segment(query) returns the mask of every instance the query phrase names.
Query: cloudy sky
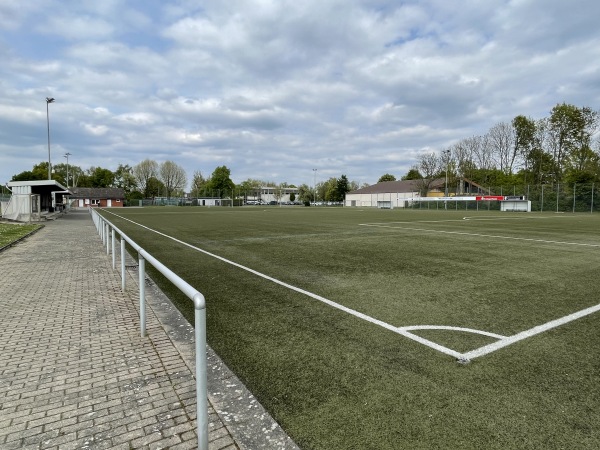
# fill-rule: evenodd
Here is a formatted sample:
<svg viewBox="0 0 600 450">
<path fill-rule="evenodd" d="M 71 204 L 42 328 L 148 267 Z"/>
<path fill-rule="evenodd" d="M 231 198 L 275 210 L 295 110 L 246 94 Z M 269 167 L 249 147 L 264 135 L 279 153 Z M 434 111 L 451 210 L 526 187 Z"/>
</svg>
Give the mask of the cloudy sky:
<svg viewBox="0 0 600 450">
<path fill-rule="evenodd" d="M 209 176 L 216 166 L 227 165 L 236 184 L 248 178 L 311 185 L 317 168 L 317 181 L 346 174 L 351 181 L 374 183 L 385 172 L 400 178 L 415 164 L 419 153 L 441 150 L 463 138 L 485 133 L 495 124 L 522 114 L 537 119 L 548 116 L 552 107 L 563 102 L 600 109 L 600 3 L 596 0 L 395 0 L 82 0 L 0 0 L 0 182 L 5 183 L 14 175 L 48 159 L 45 97 L 57 98 L 50 106 L 51 163 L 65 163 L 64 153 L 71 153 L 69 162 L 86 169 L 93 165 L 115 170 L 120 163 L 134 165 L 147 158 L 159 161 L 172 160 L 186 168 L 189 179 L 196 169 Z"/>
</svg>

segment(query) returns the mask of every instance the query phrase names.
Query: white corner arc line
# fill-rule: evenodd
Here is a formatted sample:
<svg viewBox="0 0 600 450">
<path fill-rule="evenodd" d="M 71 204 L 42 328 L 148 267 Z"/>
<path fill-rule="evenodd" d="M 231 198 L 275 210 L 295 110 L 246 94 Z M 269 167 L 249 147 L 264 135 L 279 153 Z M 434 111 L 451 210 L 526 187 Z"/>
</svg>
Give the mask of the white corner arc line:
<svg viewBox="0 0 600 450">
<path fill-rule="evenodd" d="M 506 339 L 507 336 L 485 331 L 468 328 L 451 326 L 435 325 L 415 325 L 413 326 L 409 326 L 399 327 L 400 329 L 408 331 L 419 330 L 444 330 L 465 332 L 469 333 L 478 334 L 498 339 Z"/>
</svg>

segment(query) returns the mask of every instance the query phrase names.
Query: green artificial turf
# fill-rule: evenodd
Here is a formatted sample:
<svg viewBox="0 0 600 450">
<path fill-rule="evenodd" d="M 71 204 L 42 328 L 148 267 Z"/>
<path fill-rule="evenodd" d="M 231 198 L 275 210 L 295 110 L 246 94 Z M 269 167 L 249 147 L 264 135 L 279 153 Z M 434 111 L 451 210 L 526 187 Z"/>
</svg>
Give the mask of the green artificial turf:
<svg viewBox="0 0 600 450">
<path fill-rule="evenodd" d="M 4 223 L 0 223 L 0 249 L 7 246 L 16 241 L 20 239 L 41 227 L 41 225 L 35 225 L 29 224 L 25 225 L 17 224 Z"/>
<path fill-rule="evenodd" d="M 597 406 L 600 399 L 600 313 L 591 315 L 501 349 L 463 365 L 443 353 L 146 230 L 105 212 L 106 216 L 153 255 L 201 291 L 207 299 L 208 342 L 303 449 L 506 448 L 600 448 L 600 417 Z M 395 326 L 438 325 L 467 327 L 509 336 L 599 303 L 600 217 L 596 215 L 517 214 L 493 212 L 280 208 L 173 208 L 121 209 L 118 214 L 247 267 Z M 413 333 L 462 353 L 496 341 L 488 336 L 444 330 L 421 330 Z M 193 306 L 166 283 L 159 283 L 192 322 Z"/>
</svg>

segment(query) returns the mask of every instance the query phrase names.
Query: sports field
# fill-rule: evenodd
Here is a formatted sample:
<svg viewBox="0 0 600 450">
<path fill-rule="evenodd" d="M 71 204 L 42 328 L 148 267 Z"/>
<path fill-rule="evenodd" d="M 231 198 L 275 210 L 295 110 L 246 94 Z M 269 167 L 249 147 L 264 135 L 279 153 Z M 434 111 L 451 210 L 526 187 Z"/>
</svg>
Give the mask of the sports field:
<svg viewBox="0 0 600 450">
<path fill-rule="evenodd" d="M 207 300 L 208 342 L 303 449 L 528 448 L 600 448 L 600 215 L 590 214 L 521 213 L 460 211 L 366 210 L 350 208 L 256 207 L 238 208 L 185 208 L 173 207 L 106 210 L 102 213 L 143 247 L 202 292 Z M 175 294 L 167 284 L 162 286 L 192 321 L 192 302 Z"/>
</svg>

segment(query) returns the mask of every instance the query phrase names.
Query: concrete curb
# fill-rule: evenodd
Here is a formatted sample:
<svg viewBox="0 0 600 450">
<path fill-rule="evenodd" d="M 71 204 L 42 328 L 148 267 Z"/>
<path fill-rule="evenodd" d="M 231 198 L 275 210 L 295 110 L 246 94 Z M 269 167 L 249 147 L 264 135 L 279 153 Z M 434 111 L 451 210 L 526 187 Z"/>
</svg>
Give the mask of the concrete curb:
<svg viewBox="0 0 600 450">
<path fill-rule="evenodd" d="M 246 387 L 209 346 L 207 346 L 208 394 L 209 401 L 241 450 L 271 449 L 276 450 L 299 450 L 299 447 L 295 444 Z M 195 374 L 194 337 L 194 329 L 154 282 L 147 276 L 146 297 L 147 305 L 155 315 L 191 371 Z M 130 278 L 137 286 L 138 275 L 137 267 L 133 268 L 133 259 L 127 264 Z"/>
</svg>

